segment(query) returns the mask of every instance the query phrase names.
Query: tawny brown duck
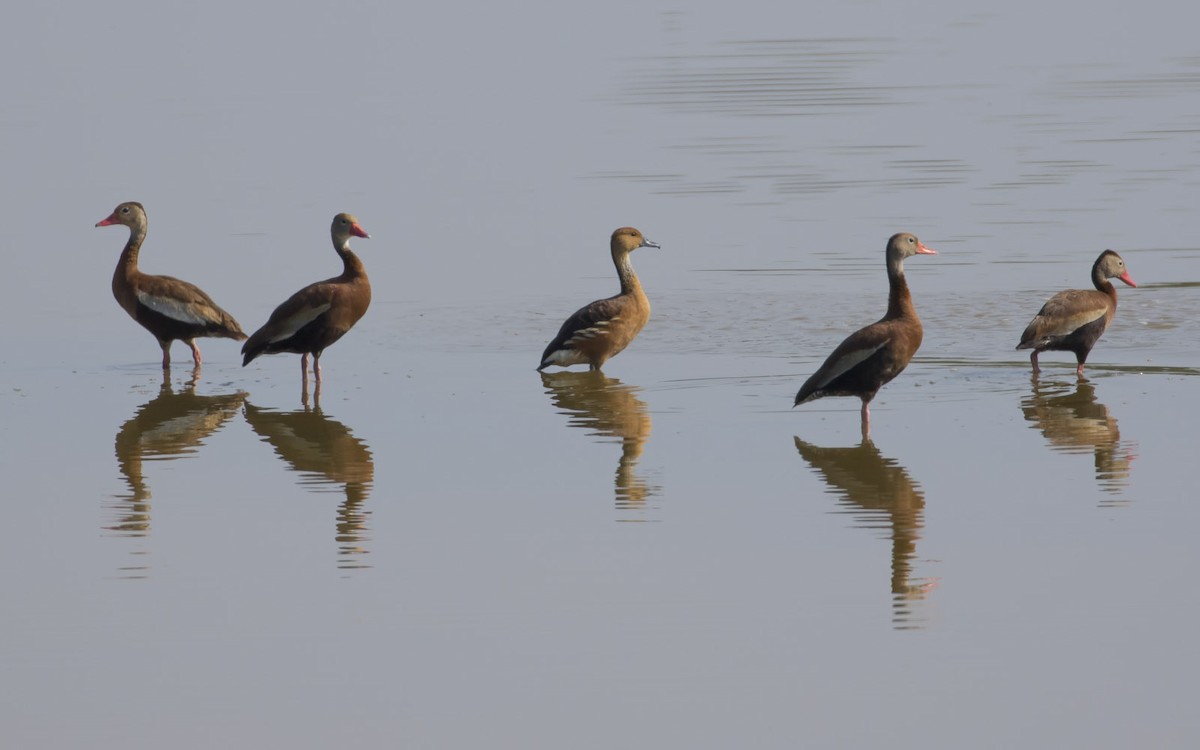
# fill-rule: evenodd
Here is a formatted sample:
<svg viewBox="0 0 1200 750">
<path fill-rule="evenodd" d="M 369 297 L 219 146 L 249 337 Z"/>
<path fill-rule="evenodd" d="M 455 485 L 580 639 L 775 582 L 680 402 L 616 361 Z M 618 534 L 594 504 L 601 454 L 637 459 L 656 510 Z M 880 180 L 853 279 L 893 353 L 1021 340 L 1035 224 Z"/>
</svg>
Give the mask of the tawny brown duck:
<svg viewBox="0 0 1200 750">
<path fill-rule="evenodd" d="M 1077 359 L 1077 375 L 1082 377 L 1085 363 L 1090 351 L 1113 319 L 1117 305 L 1117 288 L 1107 279 L 1118 278 L 1130 287 L 1137 287 L 1128 272 L 1120 255 L 1111 250 L 1105 250 L 1094 262 L 1091 274 L 1094 290 L 1067 290 L 1058 293 L 1048 300 L 1026 328 L 1016 349 L 1033 349 L 1030 359 L 1034 373 L 1039 373 L 1038 354 L 1046 350 L 1072 351 Z"/>
<path fill-rule="evenodd" d="M 302 380 L 307 381 L 309 353 L 313 355 L 313 370 L 317 384 L 321 381 L 320 357 L 325 349 L 337 341 L 363 317 L 371 301 L 371 288 L 363 263 L 349 248 L 350 237 L 370 238 L 353 215 L 341 213 L 333 218 L 331 233 L 334 248 L 343 261 L 343 271 L 341 275 L 304 287 L 276 308 L 263 326 L 250 336 L 242 347 L 244 367 L 261 354 L 288 353 L 301 354 Z"/>
<path fill-rule="evenodd" d="M 615 475 L 615 493 L 616 507 L 623 510 L 644 508 L 649 497 L 660 491 L 637 474 L 637 465 L 652 431 L 652 419 L 646 404 L 637 395 L 639 389 L 628 385 L 597 370 L 542 372 L 540 376 L 556 410 L 568 417 L 570 425 L 584 429 L 589 436 L 618 438 L 622 448 Z"/>
<path fill-rule="evenodd" d="M 578 310 L 567 319 L 554 339 L 546 348 L 541 358 L 538 370 L 554 365 L 565 367 L 577 364 L 588 364 L 590 370 L 599 370 L 604 362 L 624 350 L 649 320 L 650 305 L 630 261 L 630 253 L 641 247 L 661 248 L 658 244 L 647 240 L 637 228 L 623 227 L 614 231 L 611 238 L 611 254 L 620 283 L 620 294 L 595 301 Z"/>
<path fill-rule="evenodd" d="M 170 276 L 150 275 L 141 272 L 138 267 L 139 252 L 147 233 L 148 222 L 144 207 L 138 202 L 121 203 L 107 218 L 96 223 L 98 227 L 120 224 L 130 228 L 130 235 L 121 255 L 112 280 L 113 294 L 120 305 L 132 318 L 155 336 L 163 352 L 162 366 L 166 370 L 170 365 L 170 347 L 172 340 L 182 340 L 190 347 L 195 367 L 202 364 L 201 354 L 193 339 L 200 337 L 217 337 L 241 340 L 247 337 L 235 319 L 195 285 Z"/>
<path fill-rule="evenodd" d="M 794 406 L 827 396 L 855 396 L 861 398 L 861 427 L 864 438 L 869 435 L 870 414 L 868 405 L 880 388 L 903 371 L 922 342 L 923 329 L 914 307 L 903 269 L 903 260 L 917 254 L 937 254 L 909 233 L 898 233 L 889 239 L 886 249 L 887 273 L 890 287 L 887 313 L 880 320 L 851 334 L 829 356 L 821 367 L 802 386 L 796 396 Z"/>
</svg>

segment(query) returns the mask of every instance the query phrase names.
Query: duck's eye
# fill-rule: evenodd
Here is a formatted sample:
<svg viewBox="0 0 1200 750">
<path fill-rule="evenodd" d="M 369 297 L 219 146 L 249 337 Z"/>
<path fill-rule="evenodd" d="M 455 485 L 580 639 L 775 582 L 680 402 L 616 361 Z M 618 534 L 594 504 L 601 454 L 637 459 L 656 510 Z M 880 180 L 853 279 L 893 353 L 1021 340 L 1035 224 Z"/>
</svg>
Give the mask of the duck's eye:
<svg viewBox="0 0 1200 750">
<path fill-rule="evenodd" d="M 129 213 L 129 209 L 130 210 L 128 207 L 124 207 L 123 209 L 122 207 L 122 213 L 125 214 Z"/>
</svg>

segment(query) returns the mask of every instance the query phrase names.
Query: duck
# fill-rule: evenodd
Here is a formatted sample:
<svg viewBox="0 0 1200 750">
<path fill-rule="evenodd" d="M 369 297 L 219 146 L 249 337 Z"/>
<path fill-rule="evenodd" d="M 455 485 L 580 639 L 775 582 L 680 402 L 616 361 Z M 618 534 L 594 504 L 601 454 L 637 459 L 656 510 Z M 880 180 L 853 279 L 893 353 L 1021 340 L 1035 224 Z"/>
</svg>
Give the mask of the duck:
<svg viewBox="0 0 1200 750">
<path fill-rule="evenodd" d="M 1117 290 L 1108 279 L 1117 278 L 1130 287 L 1136 287 L 1120 255 L 1108 248 L 1098 256 L 1092 267 L 1091 276 L 1095 290 L 1067 290 L 1057 293 L 1046 302 L 1024 330 L 1016 350 L 1033 349 L 1030 358 L 1034 375 L 1040 371 L 1038 360 L 1039 353 L 1046 350 L 1073 351 L 1077 360 L 1076 376 L 1083 378 L 1085 363 L 1090 351 L 1112 321 L 1117 307 Z"/>
<path fill-rule="evenodd" d="M 604 363 L 625 349 L 644 327 L 650 317 L 650 305 L 630 261 L 631 252 L 643 247 L 662 248 L 659 244 L 649 240 L 635 227 L 621 227 L 612 232 L 610 245 L 612 258 L 620 284 L 620 292 L 614 296 L 594 301 L 576 311 L 562 325 L 557 335 L 544 350 L 537 370 L 541 371 L 550 366 L 568 367 L 579 364 L 587 364 L 590 370 L 600 370 Z"/>
<path fill-rule="evenodd" d="M 933 255 L 937 252 L 926 246 L 912 233 L 898 233 L 889 238 L 885 251 L 889 290 L 887 312 L 881 319 L 851 334 L 832 352 L 817 371 L 805 381 L 795 396 L 793 407 L 828 396 L 854 396 L 861 399 L 861 430 L 864 438 L 869 437 L 870 423 L 869 404 L 881 387 L 891 381 L 904 370 L 922 343 L 923 329 L 912 300 L 903 269 L 903 260 L 914 255 Z"/>
<path fill-rule="evenodd" d="M 164 370 L 170 369 L 170 345 L 175 340 L 182 340 L 191 348 L 194 367 L 201 367 L 202 355 L 194 340 L 202 336 L 243 340 L 248 338 L 234 317 L 216 304 L 211 297 L 194 284 L 170 276 L 144 274 L 138 267 L 139 252 L 147 234 L 148 222 L 146 210 L 140 202 L 130 201 L 119 204 L 109 216 L 96 223 L 96 227 L 122 225 L 130 228 L 129 238 L 121 254 L 112 279 L 112 289 L 115 299 L 126 312 L 156 338 L 162 350 L 162 366 Z"/>
<path fill-rule="evenodd" d="M 338 276 L 308 285 L 298 291 L 273 310 L 267 322 L 250 336 L 242 347 L 243 367 L 262 354 L 293 353 L 301 355 L 302 380 L 307 383 L 309 355 L 313 355 L 313 372 L 318 385 L 321 381 L 320 359 L 325 349 L 340 339 L 363 317 L 371 302 L 371 286 L 363 263 L 349 248 L 350 237 L 370 238 L 357 219 L 349 213 L 339 213 L 333 219 L 330 232 L 334 248 L 343 263 L 343 272 Z"/>
</svg>

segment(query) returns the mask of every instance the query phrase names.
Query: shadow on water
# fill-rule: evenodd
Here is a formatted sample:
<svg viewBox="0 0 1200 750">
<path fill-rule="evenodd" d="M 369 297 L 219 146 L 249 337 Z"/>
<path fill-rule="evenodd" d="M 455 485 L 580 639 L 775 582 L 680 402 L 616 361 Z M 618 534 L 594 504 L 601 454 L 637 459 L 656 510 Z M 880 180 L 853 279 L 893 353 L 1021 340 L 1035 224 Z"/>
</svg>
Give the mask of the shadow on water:
<svg viewBox="0 0 1200 750">
<path fill-rule="evenodd" d="M 1022 398 L 1020 406 L 1025 419 L 1045 436 L 1053 450 L 1069 454 L 1093 454 L 1096 480 L 1103 491 L 1120 495 L 1128 484 L 1133 460 L 1137 457 L 1138 444 L 1134 441 L 1121 439 L 1117 421 L 1106 406 L 1098 401 L 1091 381 L 1082 378 L 1075 382 L 1043 380 L 1033 376 L 1031 393 Z M 1124 505 L 1124 501 L 1112 500 L 1101 505 Z"/>
<path fill-rule="evenodd" d="M 350 429 L 340 422 L 323 415 L 317 389 L 313 407 L 306 405 L 297 411 L 280 411 L 256 407 L 247 401 L 243 408 L 244 417 L 255 433 L 272 446 L 278 456 L 286 462 L 291 470 L 301 474 L 300 485 L 317 492 L 329 491 L 329 485 L 340 485 L 345 498 L 337 510 L 335 539 L 338 549 L 338 567 L 344 569 L 368 568 L 362 557 L 369 551 L 363 546 L 368 534 L 367 518 L 370 512 L 362 509 L 372 487 L 374 468 L 372 453 L 366 443 L 353 435 Z"/>
<path fill-rule="evenodd" d="M 597 371 L 563 372 L 541 373 L 542 383 L 558 411 L 568 416 L 570 425 L 587 430 L 589 435 L 618 439 L 622 447 L 614 481 L 616 507 L 621 510 L 644 510 L 648 498 L 660 494 L 661 488 L 649 484 L 636 474 L 636 467 L 652 428 L 652 422 L 645 403 L 637 396 L 638 388 L 626 385 Z"/>
<path fill-rule="evenodd" d="M 235 415 L 247 396 L 244 391 L 205 396 L 194 393 L 201 371 L 197 368 L 192 371 L 190 380 L 177 393 L 173 388 L 169 371 L 164 371 L 162 383 L 158 394 L 139 408 L 134 416 L 121 425 L 115 438 L 115 453 L 119 470 L 129 488 L 129 495 L 119 496 L 111 508 L 116 517 L 106 522 L 105 529 L 117 536 L 140 537 L 149 535 L 152 493 L 144 473 L 144 462 L 177 459 L 195 453 L 205 440 Z M 140 567 L 124 571 L 132 577 L 145 576 L 146 568 Z"/>
<path fill-rule="evenodd" d="M 829 448 L 816 446 L 794 437 L 795 448 L 828 485 L 828 491 L 837 497 L 842 510 L 852 515 L 858 528 L 884 529 L 892 541 L 890 586 L 892 594 L 893 625 L 897 630 L 918 629 L 923 626 L 915 607 L 937 584 L 936 578 L 913 578 L 912 568 L 923 523 L 924 495 L 919 486 L 895 460 L 883 457 L 870 439 L 864 439 L 858 446 Z"/>
</svg>

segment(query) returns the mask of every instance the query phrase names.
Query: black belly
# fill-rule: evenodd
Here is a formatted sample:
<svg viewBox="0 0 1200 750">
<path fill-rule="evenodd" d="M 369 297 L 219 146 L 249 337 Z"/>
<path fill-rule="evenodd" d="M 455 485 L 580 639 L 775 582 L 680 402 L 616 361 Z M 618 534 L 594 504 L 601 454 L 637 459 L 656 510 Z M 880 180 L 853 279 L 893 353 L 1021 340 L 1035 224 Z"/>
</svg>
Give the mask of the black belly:
<svg viewBox="0 0 1200 750">
<path fill-rule="evenodd" d="M 1073 351 L 1082 362 L 1105 330 L 1107 322 L 1106 318 L 1103 316 L 1089 323 L 1064 336 L 1051 337 L 1045 345 L 1037 347 L 1041 350 Z"/>
</svg>

